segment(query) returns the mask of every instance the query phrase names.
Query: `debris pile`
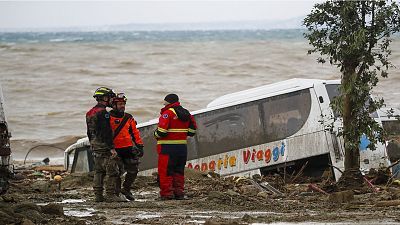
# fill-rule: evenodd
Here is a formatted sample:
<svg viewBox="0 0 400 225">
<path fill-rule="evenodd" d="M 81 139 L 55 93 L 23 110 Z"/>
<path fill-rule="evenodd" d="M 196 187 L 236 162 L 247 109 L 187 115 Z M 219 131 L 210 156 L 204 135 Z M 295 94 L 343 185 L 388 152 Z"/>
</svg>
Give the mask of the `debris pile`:
<svg viewBox="0 0 400 225">
<path fill-rule="evenodd" d="M 115 222 L 171 224 L 177 221 L 187 224 L 191 216 L 183 215 L 187 212 L 212 212 L 203 223 L 214 224 L 233 224 L 264 223 L 278 221 L 294 222 L 311 221 L 339 222 L 349 220 L 380 220 L 387 217 L 396 218 L 398 206 L 400 202 L 400 186 L 394 178 L 380 181 L 386 170 L 378 171 L 372 171 L 364 176 L 365 180 L 363 191 L 356 189 L 352 190 L 340 191 L 333 179 L 329 177 L 320 178 L 319 182 L 315 179 L 301 175 L 287 179 L 277 175 L 245 177 L 221 177 L 217 174 L 212 172 L 202 172 L 190 169 L 185 170 L 187 200 L 181 201 L 159 201 L 158 196 L 157 174 L 147 177 L 139 176 L 135 182 L 133 192 L 137 201 L 122 203 L 95 203 L 93 199 L 92 182 L 94 173 L 70 174 L 58 167 L 42 165 L 34 167 L 15 170 L 16 174 L 12 180 L 9 192 L 0 198 L 0 224 L 30 224 L 34 223 L 59 224 L 92 224 L 104 224 L 106 220 L 111 223 Z M 70 216 L 67 211 L 91 211 L 84 217 Z M 227 219 L 219 216 L 224 213 L 237 212 L 233 219 Z M 154 216 L 146 217 L 147 213 L 154 212 Z M 368 214 L 371 210 L 378 212 L 374 215 Z M 304 182 L 312 180 L 317 182 Z"/>
</svg>

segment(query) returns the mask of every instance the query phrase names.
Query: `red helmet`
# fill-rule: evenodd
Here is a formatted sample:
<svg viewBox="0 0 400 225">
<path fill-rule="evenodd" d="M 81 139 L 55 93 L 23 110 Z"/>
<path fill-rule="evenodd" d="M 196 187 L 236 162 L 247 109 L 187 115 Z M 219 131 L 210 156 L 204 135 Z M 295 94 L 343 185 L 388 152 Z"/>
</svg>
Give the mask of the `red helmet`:
<svg viewBox="0 0 400 225">
<path fill-rule="evenodd" d="M 112 103 L 115 104 L 118 102 L 122 102 L 126 103 L 127 99 L 124 93 L 117 93 L 115 98 L 114 96 Z"/>
</svg>

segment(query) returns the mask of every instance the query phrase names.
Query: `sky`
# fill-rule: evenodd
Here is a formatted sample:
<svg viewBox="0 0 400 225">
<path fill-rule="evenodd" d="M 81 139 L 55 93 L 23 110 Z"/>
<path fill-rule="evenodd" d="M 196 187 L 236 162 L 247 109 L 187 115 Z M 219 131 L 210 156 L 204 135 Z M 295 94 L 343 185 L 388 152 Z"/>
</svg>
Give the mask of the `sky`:
<svg viewBox="0 0 400 225">
<path fill-rule="evenodd" d="M 148 0 L 146 1 L 47 1 L 42 2 L 30 1 L 26 2 L 16 1 L 0 2 L 0 29 L 43 28 L 76 27 L 110 25 L 136 23 L 142 24 L 155 23 L 183 23 L 206 22 L 252 21 L 263 21 L 284 20 L 307 15 L 311 10 L 314 4 L 322 1 L 288 1 L 284 0 L 278 1 L 215 1 L 207 0 L 199 1 L 189 0 L 172 1 L 162 0 L 156 1 Z"/>
</svg>

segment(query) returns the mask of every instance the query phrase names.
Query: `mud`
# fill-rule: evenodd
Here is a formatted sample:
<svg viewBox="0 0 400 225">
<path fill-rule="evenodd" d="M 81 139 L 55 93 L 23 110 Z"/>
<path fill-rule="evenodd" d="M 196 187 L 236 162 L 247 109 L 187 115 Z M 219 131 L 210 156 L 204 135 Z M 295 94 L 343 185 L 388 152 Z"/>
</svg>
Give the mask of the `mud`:
<svg viewBox="0 0 400 225">
<path fill-rule="evenodd" d="M 136 180 L 134 189 L 135 201 L 119 203 L 96 203 L 91 189 L 93 174 L 71 174 L 61 171 L 37 171 L 33 169 L 25 168 L 17 171 L 18 179 L 11 180 L 11 187 L 7 194 L 1 197 L 0 206 L 0 224 L 214 224 L 289 224 L 293 223 L 314 224 L 338 223 L 343 224 L 400 224 L 400 186 L 393 182 L 388 186 L 383 184 L 375 185 L 380 191 L 374 192 L 365 184 L 365 191 L 351 190 L 344 195 L 339 192 L 331 193 L 337 189 L 334 182 L 328 178 L 317 181 L 313 178 L 313 184 L 329 194 L 324 194 L 309 188 L 309 183 L 299 181 L 307 181 L 311 178 L 303 177 L 296 178 L 297 183 L 291 183 L 278 176 L 271 176 L 265 177 L 255 176 L 252 182 L 249 178 L 237 177 L 220 178 L 217 174 L 200 172 L 190 170 L 186 170 L 186 192 L 188 199 L 164 201 L 159 200 L 156 176 L 146 177 L 140 177 Z M 266 182 L 284 194 L 279 195 L 254 184 Z M 63 179 L 60 184 L 51 179 L 56 173 L 62 175 Z M 347 199 L 343 200 L 343 196 L 352 196 Z M 38 172 L 43 175 L 31 175 Z M 368 179 L 374 179 L 372 173 Z"/>
</svg>

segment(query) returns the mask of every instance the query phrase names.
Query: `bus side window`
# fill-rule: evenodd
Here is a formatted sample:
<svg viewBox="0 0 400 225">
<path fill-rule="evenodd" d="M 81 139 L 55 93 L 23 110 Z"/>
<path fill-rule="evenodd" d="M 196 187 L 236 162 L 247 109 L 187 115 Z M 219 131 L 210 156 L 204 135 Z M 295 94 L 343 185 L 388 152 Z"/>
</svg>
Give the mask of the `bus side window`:
<svg viewBox="0 0 400 225">
<path fill-rule="evenodd" d="M 256 145 L 263 143 L 263 132 L 261 123 L 259 107 L 258 108 L 259 102 L 251 102 L 244 104 L 217 110 L 201 115 L 196 115 L 196 120 L 199 132 L 197 133 L 198 147 L 198 154 L 202 157 L 216 154 Z"/>
<path fill-rule="evenodd" d="M 311 107 L 311 97 L 309 89 L 305 89 L 307 90 L 303 90 L 274 97 L 268 99 L 262 104 L 263 106 L 266 136 L 265 137 L 265 142 L 270 142 L 279 140 L 284 139 L 298 132 L 307 120 L 310 113 Z"/>
</svg>

